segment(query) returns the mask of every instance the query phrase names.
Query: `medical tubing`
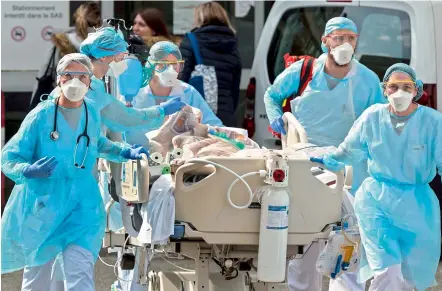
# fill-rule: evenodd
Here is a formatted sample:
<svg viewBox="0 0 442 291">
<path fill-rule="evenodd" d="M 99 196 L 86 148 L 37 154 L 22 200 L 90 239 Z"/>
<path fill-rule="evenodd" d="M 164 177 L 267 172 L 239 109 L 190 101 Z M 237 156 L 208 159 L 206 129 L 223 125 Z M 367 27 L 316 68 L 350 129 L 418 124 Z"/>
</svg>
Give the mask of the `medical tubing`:
<svg viewBox="0 0 442 291">
<path fill-rule="evenodd" d="M 109 267 L 112 267 L 113 269 L 114 265 L 109 264 L 105 262 L 104 261 L 101 257 L 102 256 L 98 255 L 99 260 L 105 265 Z"/>
<path fill-rule="evenodd" d="M 228 137 L 226 133 L 222 132 L 217 132 L 212 130 L 210 131 L 209 129 L 209 134 L 224 140 L 230 143 L 239 149 L 242 150 L 245 148 L 245 144 L 241 142 L 235 140 Z"/>
<path fill-rule="evenodd" d="M 162 259 L 171 265 L 177 268 L 187 272 L 195 272 L 195 270 L 187 269 L 179 266 L 168 260 L 163 256 L 160 256 Z"/>
<path fill-rule="evenodd" d="M 249 198 L 249 200 L 246 206 L 239 206 L 235 205 L 231 199 L 231 191 L 233 188 L 233 187 L 239 180 L 246 181 L 243 179 L 260 173 L 258 172 L 251 172 L 241 176 L 238 178 L 232 183 L 231 184 L 227 192 L 227 199 L 230 205 L 238 209 L 244 209 L 249 207 L 252 202 L 253 198 L 253 191 Z M 247 182 L 243 182 L 245 183 Z"/>
<path fill-rule="evenodd" d="M 233 203 L 230 198 L 230 193 L 232 186 L 236 181 L 236 180 L 231 184 L 228 191 L 227 192 L 227 200 L 231 206 L 237 209 L 246 209 L 251 205 L 253 198 L 253 193 L 250 187 L 247 182 L 243 179 L 243 177 L 235 173 L 235 172 L 228 168 L 224 166 L 214 162 L 206 160 L 200 159 L 192 159 L 187 162 L 190 163 L 199 163 L 213 165 L 213 166 L 221 168 L 227 171 L 233 175 L 237 177 L 237 179 L 241 180 L 246 187 L 249 194 L 249 200 L 247 204 L 243 206 L 238 206 Z M 250 174 L 252 173 L 249 173 L 244 175 L 244 176 Z"/>
<path fill-rule="evenodd" d="M 127 280 L 120 278 L 117 272 L 118 272 L 117 267 L 120 262 L 120 261 L 122 257 L 123 256 L 119 257 L 115 265 L 114 266 L 114 273 L 118 280 L 125 282 L 132 282 L 132 280 Z"/>
<path fill-rule="evenodd" d="M 345 227 L 344 226 L 344 222 L 351 218 L 355 221 L 357 222 L 357 218 L 352 214 L 346 214 L 341 220 L 342 232 L 344 237 L 348 242 L 356 247 L 357 247 L 360 241 L 360 238 L 359 240 L 355 242 L 353 241 L 347 236 Z"/>
<path fill-rule="evenodd" d="M 255 175 L 260 175 L 260 177 L 265 178 L 267 174 L 266 171 L 262 170 L 258 171 L 260 172 L 252 172 L 242 175 L 241 178 L 244 178 L 242 179 Z M 236 183 L 241 179 L 237 178 L 230 186 L 227 193 L 227 199 L 232 206 L 233 202 L 231 200 L 231 191 Z M 252 198 L 253 200 L 253 196 L 252 194 Z M 251 203 L 250 201 L 250 203 L 249 206 Z"/>
</svg>

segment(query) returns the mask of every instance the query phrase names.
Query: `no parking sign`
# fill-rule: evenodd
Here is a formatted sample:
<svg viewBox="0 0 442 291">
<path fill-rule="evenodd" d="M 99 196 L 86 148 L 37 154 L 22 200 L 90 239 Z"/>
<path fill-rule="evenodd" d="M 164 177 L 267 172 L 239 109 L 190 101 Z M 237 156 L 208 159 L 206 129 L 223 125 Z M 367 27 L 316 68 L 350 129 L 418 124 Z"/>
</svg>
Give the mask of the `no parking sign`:
<svg viewBox="0 0 442 291">
<path fill-rule="evenodd" d="M 16 26 L 12 28 L 11 32 L 11 36 L 14 41 L 19 42 L 24 40 L 26 36 L 26 32 L 24 28 L 21 26 Z"/>
<path fill-rule="evenodd" d="M 1 35 L 2 51 L 2 56 L 1 69 L 9 71 L 38 71 L 41 67 L 43 63 L 47 61 L 50 56 L 50 52 L 53 47 L 52 40 L 53 34 L 57 31 L 65 31 L 69 26 L 69 5 L 70 1 L 1 1 L 2 23 L 1 21 L 2 32 L 6 32 Z"/>
<path fill-rule="evenodd" d="M 50 41 L 51 40 L 51 36 L 53 32 L 54 28 L 51 26 L 46 26 L 42 29 L 41 34 L 42 38 L 46 41 Z"/>
</svg>

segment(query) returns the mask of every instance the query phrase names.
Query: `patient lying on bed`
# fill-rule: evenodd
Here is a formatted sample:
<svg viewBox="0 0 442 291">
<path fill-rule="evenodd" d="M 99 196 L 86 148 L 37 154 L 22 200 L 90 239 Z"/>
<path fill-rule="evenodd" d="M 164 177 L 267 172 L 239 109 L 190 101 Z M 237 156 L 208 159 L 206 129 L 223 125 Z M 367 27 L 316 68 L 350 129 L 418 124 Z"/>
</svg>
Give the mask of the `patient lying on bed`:
<svg viewBox="0 0 442 291">
<path fill-rule="evenodd" d="M 166 153 L 178 148 L 183 150 L 183 155 L 180 164 L 192 158 L 199 158 L 209 156 L 230 156 L 243 149 L 247 149 L 260 148 L 255 142 L 247 137 L 242 129 L 219 127 L 213 127 L 205 124 L 201 124 L 202 114 L 200 110 L 194 107 L 186 106 L 179 112 L 169 116 L 165 123 L 157 130 L 151 132 L 145 135 L 150 139 L 150 153 L 158 152 L 164 157 Z"/>
<path fill-rule="evenodd" d="M 152 131 L 146 134 L 149 140 L 150 150 L 151 153 L 159 152 L 164 158 L 167 153 L 177 149 L 183 149 L 183 155 L 181 159 L 173 160 L 172 171 L 190 159 L 211 156 L 230 156 L 239 152 L 243 149 L 255 149 L 259 147 L 256 143 L 247 137 L 247 132 L 241 129 L 218 127 L 212 127 L 201 123 L 202 117 L 202 112 L 198 109 L 186 105 L 181 111 L 170 116 L 158 130 Z M 149 199 L 148 203 L 143 203 L 140 212 L 143 221 L 137 239 L 143 243 L 149 243 L 162 244 L 166 243 L 169 236 L 173 234 L 175 217 L 174 182 L 170 175 L 162 175 L 159 179 L 154 182 L 150 190 Z"/>
</svg>

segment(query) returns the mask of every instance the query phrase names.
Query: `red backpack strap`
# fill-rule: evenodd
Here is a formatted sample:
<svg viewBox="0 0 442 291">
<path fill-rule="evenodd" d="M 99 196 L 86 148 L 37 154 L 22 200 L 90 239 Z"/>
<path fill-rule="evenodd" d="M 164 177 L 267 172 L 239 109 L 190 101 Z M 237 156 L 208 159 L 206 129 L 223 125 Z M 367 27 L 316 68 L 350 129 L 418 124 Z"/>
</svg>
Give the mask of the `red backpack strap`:
<svg viewBox="0 0 442 291">
<path fill-rule="evenodd" d="M 299 83 L 297 92 L 292 96 L 291 96 L 283 101 L 282 108 L 283 106 L 283 112 L 290 112 L 291 110 L 290 101 L 299 96 L 301 96 L 308 84 L 311 80 L 312 79 L 313 69 L 315 61 L 315 58 L 311 57 L 305 57 L 302 65 L 300 77 L 300 81 Z"/>
<path fill-rule="evenodd" d="M 283 101 L 282 107 L 284 113 L 287 112 L 291 112 L 291 108 L 290 101 L 297 97 L 302 95 L 308 84 L 312 79 L 313 74 L 313 70 L 316 59 L 312 57 L 308 56 L 303 56 L 303 62 L 301 70 L 300 79 L 297 92 L 293 95 Z M 273 131 L 269 125 L 268 129 L 275 137 L 280 138 L 280 134 Z M 290 56 L 286 54 L 284 57 L 287 62 Z"/>
<path fill-rule="evenodd" d="M 313 74 L 313 70 L 315 62 L 315 58 L 310 57 L 310 58 L 304 60 L 301 73 L 301 78 L 296 97 L 301 96 L 305 89 L 312 79 Z"/>
</svg>

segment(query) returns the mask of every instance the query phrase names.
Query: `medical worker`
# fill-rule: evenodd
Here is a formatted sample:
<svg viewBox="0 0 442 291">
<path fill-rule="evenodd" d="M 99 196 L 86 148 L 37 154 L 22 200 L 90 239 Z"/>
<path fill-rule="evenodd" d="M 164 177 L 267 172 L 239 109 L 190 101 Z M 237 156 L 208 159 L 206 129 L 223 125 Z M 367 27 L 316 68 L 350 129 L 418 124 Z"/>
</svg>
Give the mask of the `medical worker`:
<svg viewBox="0 0 442 291">
<path fill-rule="evenodd" d="M 388 100 L 388 105 L 377 104 L 366 110 L 353 126 L 347 137 L 335 152 L 324 157 L 323 161 L 326 166 L 336 170 L 343 167 L 342 163 L 351 165 L 367 158 L 370 177 L 365 180 L 357 192 L 355 202 L 355 211 L 360 227 L 362 244 L 365 250 L 366 260 L 361 262 L 359 274 L 360 281 L 365 281 L 374 276 L 370 289 L 374 291 L 394 290 L 411 291 L 413 287 L 420 291 L 430 287 L 435 283 L 435 277 L 440 256 L 440 210 L 438 200 L 428 183 L 436 176 L 436 169 L 442 174 L 442 114 L 428 107 L 420 106 L 416 102 L 423 94 L 423 83 L 417 79 L 414 70 L 406 64 L 395 64 L 386 71 L 383 83 L 384 94 Z"/>
<path fill-rule="evenodd" d="M 291 108 L 294 115 L 305 129 L 310 143 L 320 146 L 338 146 L 344 139 L 353 124 L 366 108 L 374 104 L 384 102 L 377 75 L 353 58 L 358 37 L 358 32 L 355 23 L 349 19 L 342 17 L 338 17 L 328 20 L 322 39 L 322 46 L 324 53 L 315 62 L 312 79 L 307 86 L 302 95 L 291 101 Z M 272 128 L 275 132 L 286 134 L 284 129 L 282 104 L 285 99 L 296 93 L 300 82 L 300 75 L 303 61 L 298 61 L 282 72 L 267 90 L 264 97 L 267 114 Z M 312 244 L 303 258 L 292 260 L 289 265 L 288 276 L 289 287 L 291 291 L 303 290 L 320 291 L 320 275 L 315 269 L 315 263 L 320 251 L 318 244 Z M 356 284 L 356 274 L 346 274 L 330 282 L 330 290 L 363 290 L 363 286 Z M 354 194 L 364 178 L 368 176 L 366 162 L 362 162 L 353 166 L 354 171 L 352 191 Z"/>
<path fill-rule="evenodd" d="M 114 132 L 122 132 L 134 129 L 142 129 L 145 133 L 151 128 L 157 128 L 162 124 L 166 115 L 172 114 L 180 110 L 185 104 L 177 98 L 173 98 L 164 102 L 137 109 L 127 107 L 115 97 L 105 92 L 104 82 L 101 80 L 110 69 L 116 78 L 127 69 L 124 58 L 127 54 L 127 44 L 122 37 L 121 33 L 110 27 L 106 27 L 98 30 L 97 32 L 89 34 L 87 38 L 81 43 L 80 52 L 92 58 L 93 70 L 93 74 L 91 88 L 95 93 L 91 94 L 94 104 L 99 108 L 104 125 Z M 120 204 L 115 203 L 110 210 L 110 224 L 111 230 L 116 230 L 122 227 L 120 207 Z M 100 187 L 104 201 L 107 203 L 110 199 L 108 188 L 110 177 L 108 172 L 100 172 Z"/>
<path fill-rule="evenodd" d="M 160 126 L 163 122 L 166 115 L 172 114 L 180 110 L 185 104 L 179 100 L 175 99 L 169 101 L 149 108 L 137 109 L 127 107 L 123 104 L 115 97 L 105 92 L 104 82 L 101 80 L 109 71 L 116 77 L 125 70 L 124 58 L 127 54 L 127 44 L 124 40 L 121 33 L 110 27 L 99 28 L 95 33 L 89 33 L 87 38 L 81 43 L 80 52 L 89 57 L 92 61 L 92 71 L 93 75 L 91 79 L 90 89 L 85 98 L 100 114 L 102 123 L 109 129 L 115 132 L 121 132 L 135 128 L 149 128 L 153 126 Z M 110 179 L 109 173 L 102 171 L 100 174 L 100 189 L 103 200 L 106 204 L 110 199 L 108 188 L 108 183 Z M 116 230 L 121 223 L 120 204 L 115 203 L 110 211 L 110 225 L 112 230 Z M 56 275 L 57 283 L 53 282 L 51 283 L 58 286 L 50 290 L 52 291 L 62 291 L 62 276 Z M 94 172 L 97 176 L 97 167 L 95 167 Z M 58 263 L 54 269 L 59 269 Z M 55 89 L 54 93 L 61 90 Z"/>
<path fill-rule="evenodd" d="M 16 183 L 8 202 L 2 220 L 2 274 L 19 270 L 24 268 L 22 290 L 47 290 L 50 282 L 53 261 L 59 253 L 63 254 L 67 290 L 95 290 L 93 278 L 94 274 L 94 264 L 98 255 L 104 233 L 105 216 L 103 203 L 92 171 L 98 156 L 118 162 L 141 158 L 142 153 L 148 154 L 145 149 L 111 142 L 100 134 L 100 116 L 94 106 L 84 99 L 91 81 L 92 65 L 88 57 L 78 53 L 65 55 L 59 62 L 57 68 L 57 79 L 61 92 L 52 99 L 41 103 L 27 115 L 19 130 L 4 147 L 2 151 L 2 172 Z"/>
<path fill-rule="evenodd" d="M 148 86 L 142 89 L 133 101 L 134 108 L 147 108 L 168 100 L 178 97 L 187 104 L 201 110 L 203 117 L 202 123 L 214 126 L 222 126 L 222 122 L 218 118 L 213 112 L 198 91 L 190 85 L 177 79 L 179 73 L 183 66 L 181 54 L 178 46 L 171 42 L 165 41 L 154 43 L 150 50 L 150 55 L 146 64 L 150 70 L 151 78 Z M 120 291 L 145 291 L 147 287 L 144 287 L 136 283 L 138 275 L 138 264 L 136 264 L 134 270 L 128 271 L 119 269 L 119 277 L 124 280 L 117 280 L 113 285 L 111 290 Z M 136 142 L 148 147 L 148 140 L 145 135 L 146 131 L 135 130 L 124 133 L 127 142 Z M 159 127 L 153 127 L 149 130 L 154 130 Z M 137 255 L 137 262 L 140 260 Z"/>
<path fill-rule="evenodd" d="M 171 42 L 167 41 L 162 41 L 154 44 L 151 48 L 149 57 L 146 66 L 149 70 L 152 77 L 148 86 L 142 88 L 134 99 L 132 103 L 134 107 L 139 109 L 152 107 L 178 97 L 181 101 L 202 111 L 203 118 L 202 123 L 217 126 L 222 126 L 221 120 L 215 115 L 199 92 L 195 88 L 188 84 L 177 79 L 179 72 L 184 68 L 184 63 L 178 46 Z M 136 141 L 140 144 L 148 146 L 148 141 L 144 134 L 145 130 L 131 130 L 125 133 L 127 140 Z M 160 126 L 152 126 L 150 130 L 156 129 Z"/>
<path fill-rule="evenodd" d="M 91 58 L 93 67 L 93 74 L 91 88 L 94 94 L 90 94 L 90 98 L 100 112 L 104 124 L 110 129 L 117 132 L 121 132 L 135 128 L 147 128 L 160 126 L 163 122 L 166 115 L 172 114 L 180 110 L 185 104 L 176 98 L 164 103 L 164 104 L 141 109 L 136 109 L 124 106 L 118 99 L 111 95 L 106 93 L 104 83 L 101 79 L 111 70 L 113 75 L 117 77 L 126 70 L 127 66 L 123 60 L 127 54 L 127 44 L 120 33 L 113 28 L 109 27 L 105 27 L 98 30 L 94 33 L 90 33 L 80 46 L 80 52 Z"/>
</svg>

